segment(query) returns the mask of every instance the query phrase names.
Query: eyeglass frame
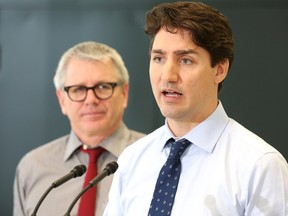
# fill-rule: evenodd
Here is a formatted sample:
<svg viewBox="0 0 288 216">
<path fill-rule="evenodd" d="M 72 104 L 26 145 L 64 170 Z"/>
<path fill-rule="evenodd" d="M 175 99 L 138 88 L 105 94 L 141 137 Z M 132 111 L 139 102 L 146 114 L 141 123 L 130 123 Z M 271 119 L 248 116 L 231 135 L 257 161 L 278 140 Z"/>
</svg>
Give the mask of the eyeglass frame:
<svg viewBox="0 0 288 216">
<path fill-rule="evenodd" d="M 74 102 L 82 102 L 86 100 L 88 93 L 89 90 L 92 90 L 94 94 L 95 97 L 100 100 L 106 100 L 112 97 L 114 93 L 114 90 L 116 86 L 120 86 L 123 84 L 120 82 L 100 82 L 102 83 L 98 83 L 93 86 L 89 87 L 82 85 L 78 85 L 64 86 L 63 89 L 67 94 L 70 100 Z M 75 100 L 71 98 L 69 91 L 72 87 L 80 87 L 85 88 L 85 97 L 81 100 Z M 98 86 L 103 85 L 103 84 L 107 84 L 111 86 L 112 87 L 112 91 L 110 96 L 105 98 L 101 98 L 97 95 L 96 91 Z"/>
</svg>

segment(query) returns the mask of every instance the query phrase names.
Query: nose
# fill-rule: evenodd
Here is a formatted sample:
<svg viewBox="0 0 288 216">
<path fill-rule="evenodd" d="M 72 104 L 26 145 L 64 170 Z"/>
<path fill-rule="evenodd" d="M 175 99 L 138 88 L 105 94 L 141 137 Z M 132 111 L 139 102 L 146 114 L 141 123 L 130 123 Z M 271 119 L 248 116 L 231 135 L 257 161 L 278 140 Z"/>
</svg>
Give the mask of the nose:
<svg viewBox="0 0 288 216">
<path fill-rule="evenodd" d="M 163 69 L 161 78 L 163 81 L 170 82 L 177 82 L 179 78 L 179 69 L 175 63 L 171 61 L 167 61 L 164 66 Z"/>
<path fill-rule="evenodd" d="M 87 96 L 85 100 L 86 103 L 96 103 L 94 102 L 98 103 L 99 101 L 99 100 L 96 96 L 93 90 L 92 89 L 88 89 L 87 94 Z"/>
</svg>

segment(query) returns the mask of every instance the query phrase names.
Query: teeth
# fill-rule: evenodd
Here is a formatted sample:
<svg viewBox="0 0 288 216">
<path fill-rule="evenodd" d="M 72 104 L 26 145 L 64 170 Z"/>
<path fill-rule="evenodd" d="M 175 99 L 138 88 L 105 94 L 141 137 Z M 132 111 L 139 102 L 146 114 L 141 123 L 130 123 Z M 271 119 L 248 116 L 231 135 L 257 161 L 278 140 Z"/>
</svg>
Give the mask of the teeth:
<svg viewBox="0 0 288 216">
<path fill-rule="evenodd" d="M 166 93 L 178 93 L 172 90 L 165 90 L 163 91 L 166 95 Z"/>
<path fill-rule="evenodd" d="M 163 90 L 162 92 L 167 96 L 169 96 L 178 97 L 182 95 L 182 94 L 173 90 Z"/>
<path fill-rule="evenodd" d="M 181 95 L 179 93 L 173 92 L 165 92 L 165 95 L 168 96 L 178 97 Z"/>
</svg>

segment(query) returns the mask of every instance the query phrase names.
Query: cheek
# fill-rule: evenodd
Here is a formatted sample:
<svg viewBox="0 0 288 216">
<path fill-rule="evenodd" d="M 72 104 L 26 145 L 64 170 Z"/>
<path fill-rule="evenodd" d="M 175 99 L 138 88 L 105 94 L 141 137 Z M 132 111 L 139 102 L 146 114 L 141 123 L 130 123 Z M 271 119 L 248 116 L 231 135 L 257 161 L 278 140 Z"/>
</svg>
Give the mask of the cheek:
<svg viewBox="0 0 288 216">
<path fill-rule="evenodd" d="M 63 99 L 60 104 L 62 112 L 64 115 L 67 115 L 67 104 L 65 100 L 66 99 Z"/>
<path fill-rule="evenodd" d="M 199 87 L 205 88 L 213 85 L 214 81 L 214 75 L 213 70 L 204 69 L 200 71 L 198 71 L 200 72 L 196 74 L 194 79 L 190 81 L 195 85 L 199 85 Z"/>
<path fill-rule="evenodd" d="M 125 97 L 121 95 L 121 100 L 119 97 L 119 101 L 114 102 L 114 104 L 111 104 L 110 107 L 113 107 L 115 109 L 121 109 L 121 110 L 126 108 L 127 106 L 127 102 L 128 102 L 125 98 Z"/>
<path fill-rule="evenodd" d="M 160 69 L 157 70 L 156 67 L 156 65 L 151 63 L 150 62 L 149 73 L 150 80 L 152 83 L 154 79 L 155 81 L 157 78 L 157 71 L 160 71 L 158 70 Z"/>
<path fill-rule="evenodd" d="M 159 79 L 160 79 L 157 75 L 157 73 L 150 71 L 149 75 L 150 77 L 150 84 L 152 88 L 153 92 L 157 87 L 157 84 Z"/>
<path fill-rule="evenodd" d="M 124 112 L 124 110 L 127 106 L 127 102 L 122 94 L 121 96 L 117 96 L 119 97 L 114 99 L 116 100 L 110 101 L 109 100 L 109 104 L 106 104 L 108 111 L 109 109 L 109 114 L 112 119 L 113 117 L 114 119 L 115 115 L 119 115 Z"/>
<path fill-rule="evenodd" d="M 72 119 L 76 117 L 74 116 L 77 116 L 77 114 L 80 108 L 80 104 L 71 104 L 71 102 L 66 102 L 68 103 L 64 103 L 64 105 L 62 109 L 62 112 L 70 118 L 68 119 Z"/>
<path fill-rule="evenodd" d="M 158 93 L 161 92 L 157 89 L 159 88 L 156 81 L 152 79 L 150 79 L 150 83 L 152 90 L 152 94 L 153 92 L 154 98 L 155 96 L 157 100 L 158 97 Z"/>
<path fill-rule="evenodd" d="M 185 82 L 184 80 L 185 86 L 184 84 L 183 89 L 186 93 L 185 95 L 194 95 L 194 97 L 198 97 L 200 95 L 205 94 L 204 92 L 208 90 L 211 81 L 207 79 L 208 78 L 200 75 L 197 76 L 195 76 L 188 78 L 187 76 L 186 80 L 184 77 Z"/>
</svg>

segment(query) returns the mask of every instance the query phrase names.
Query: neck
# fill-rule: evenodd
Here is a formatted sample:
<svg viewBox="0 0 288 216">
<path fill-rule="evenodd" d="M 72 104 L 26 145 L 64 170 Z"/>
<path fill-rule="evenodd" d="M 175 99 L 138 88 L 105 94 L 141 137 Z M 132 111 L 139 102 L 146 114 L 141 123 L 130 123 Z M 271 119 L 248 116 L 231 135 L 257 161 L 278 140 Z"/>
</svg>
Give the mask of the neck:
<svg viewBox="0 0 288 216">
<path fill-rule="evenodd" d="M 72 126 L 72 129 L 75 134 L 81 142 L 89 147 L 93 148 L 96 147 L 105 140 L 118 130 L 120 126 L 120 124 L 119 123 L 116 127 L 111 130 L 111 127 L 109 131 L 103 131 L 105 130 L 94 132 L 96 131 L 90 132 L 77 130 L 77 128 L 73 128 Z"/>
<path fill-rule="evenodd" d="M 94 134 L 96 133 L 90 134 L 76 134 L 76 131 L 75 133 L 79 140 L 84 144 L 91 148 L 97 147 L 97 146 L 109 137 L 114 133 L 114 131 L 108 134 Z"/>
<path fill-rule="evenodd" d="M 214 112 L 217 107 L 218 101 L 216 101 L 216 103 L 211 106 L 206 110 L 202 112 L 199 112 L 198 115 L 193 115 L 189 117 L 191 118 L 188 117 L 176 119 L 171 118 L 167 118 L 167 123 L 172 133 L 177 137 L 182 137 L 202 122 Z"/>
<path fill-rule="evenodd" d="M 188 133 L 190 131 L 194 128 L 200 123 L 196 122 L 185 122 L 175 121 L 171 119 L 167 119 L 168 126 L 172 133 L 173 133 L 175 137 L 181 137 Z"/>
<path fill-rule="evenodd" d="M 108 137 L 109 136 L 98 136 L 96 137 L 90 137 L 82 138 L 80 139 L 83 144 L 87 145 L 87 146 L 92 148 L 96 147 Z"/>
</svg>

